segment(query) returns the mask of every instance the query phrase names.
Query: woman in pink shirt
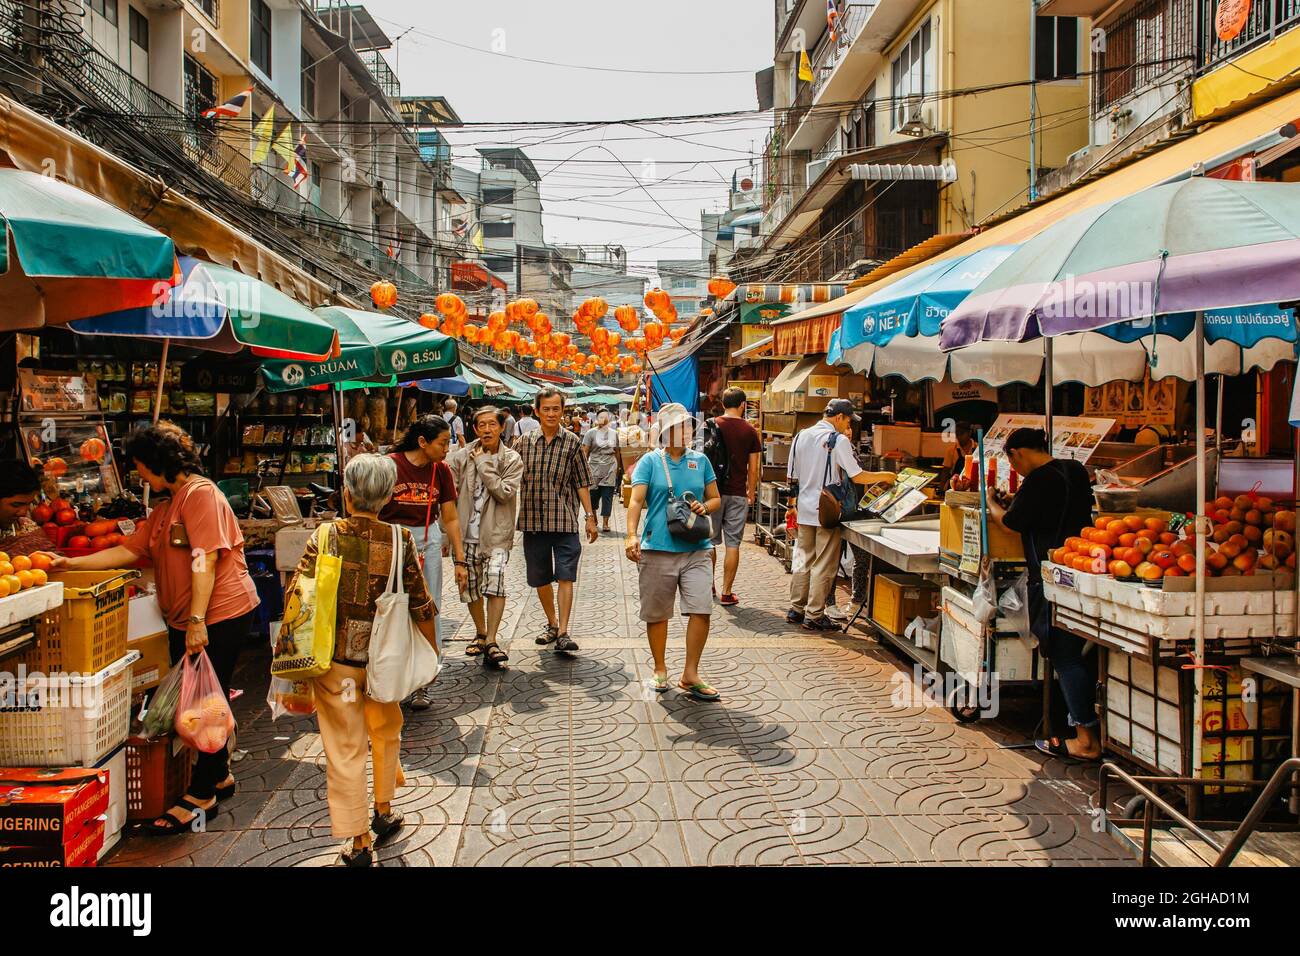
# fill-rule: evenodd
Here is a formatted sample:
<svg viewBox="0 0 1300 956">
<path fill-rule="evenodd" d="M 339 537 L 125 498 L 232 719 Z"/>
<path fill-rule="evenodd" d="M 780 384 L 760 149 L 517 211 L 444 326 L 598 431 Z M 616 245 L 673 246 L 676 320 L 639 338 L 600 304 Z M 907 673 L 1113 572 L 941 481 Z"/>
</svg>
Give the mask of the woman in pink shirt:
<svg viewBox="0 0 1300 956">
<path fill-rule="evenodd" d="M 227 693 L 239 652 L 250 632 L 259 599 L 245 562 L 242 531 L 226 498 L 212 482 L 201 475 L 201 463 L 190 436 L 172 423 L 162 423 L 133 432 L 125 442 L 124 454 L 155 495 L 167 494 L 122 545 L 81 557 L 55 559 L 54 568 L 70 570 L 103 570 L 128 566 L 146 554 L 154 565 L 158 604 L 168 625 L 171 662 L 175 666 L 186 653 L 194 654 L 206 648 L 222 687 Z M 185 833 L 201 812 L 206 820 L 216 815 L 218 802 L 235 794 L 236 784 L 229 769 L 228 747 L 214 753 L 198 753 L 187 794 L 151 825 L 155 834 Z"/>
</svg>

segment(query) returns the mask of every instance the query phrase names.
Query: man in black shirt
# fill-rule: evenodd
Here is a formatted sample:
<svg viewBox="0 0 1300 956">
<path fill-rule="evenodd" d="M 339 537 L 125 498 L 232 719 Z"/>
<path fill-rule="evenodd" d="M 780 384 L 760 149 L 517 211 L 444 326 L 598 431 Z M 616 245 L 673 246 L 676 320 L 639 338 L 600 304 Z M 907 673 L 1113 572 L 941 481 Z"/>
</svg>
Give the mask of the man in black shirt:
<svg viewBox="0 0 1300 956">
<path fill-rule="evenodd" d="M 1067 538 L 1091 523 L 1093 495 L 1086 469 L 1078 461 L 1054 459 L 1049 452 L 1045 433 L 1038 429 L 1021 428 L 1011 433 L 1004 448 L 1011 465 L 1024 480 L 1014 499 L 1005 509 L 999 501 L 990 502 L 991 515 L 1010 531 L 1021 534 L 1028 567 L 1028 608 L 1032 630 L 1057 674 L 1069 714 L 1069 724 L 1076 728 L 1076 737 L 1035 741 L 1037 748 L 1051 755 L 1090 760 L 1100 758 L 1101 750 L 1095 704 L 1095 682 L 1083 660 L 1084 639 L 1050 625 L 1050 610 L 1044 597 L 1040 567 L 1050 550 L 1061 546 Z"/>
</svg>

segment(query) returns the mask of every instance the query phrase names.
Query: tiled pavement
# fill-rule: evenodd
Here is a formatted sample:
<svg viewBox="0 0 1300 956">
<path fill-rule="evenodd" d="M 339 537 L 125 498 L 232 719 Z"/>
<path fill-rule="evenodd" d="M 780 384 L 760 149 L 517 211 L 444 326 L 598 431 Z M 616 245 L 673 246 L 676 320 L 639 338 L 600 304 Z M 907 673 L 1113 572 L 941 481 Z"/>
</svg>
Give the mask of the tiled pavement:
<svg viewBox="0 0 1300 956">
<path fill-rule="evenodd" d="M 1129 860 L 1110 836 L 1093 831 L 1096 771 L 1045 759 L 1022 744 L 1033 723 L 1033 702 L 992 722 L 960 725 L 942 708 L 894 706 L 895 676 L 905 665 L 861 632 L 854 638 L 812 636 L 784 623 L 788 578 L 773 557 L 746 543 L 737 590 L 743 605 L 716 611 L 703 671 L 725 696 L 721 704 L 698 703 L 673 692 L 660 697 L 647 688 L 652 668 L 638 613 L 635 567 L 624 559 L 617 533 L 585 548 L 572 630 L 583 651 L 570 660 L 532 643 L 544 620 L 535 597 L 524 586 L 521 552 L 510 569 L 515 586 L 500 640 L 512 657 L 508 671 L 490 671 L 460 653 L 473 628 L 450 590 L 446 596 L 452 645 L 431 711 L 407 714 L 402 753 L 407 785 L 396 798 L 408 827 L 378 854 L 382 865 L 778 865 L 787 864 L 1124 865 Z M 327 865 L 335 861 L 340 843 L 329 835 L 321 745 L 313 718 L 271 720 L 265 701 L 266 659 L 248 654 L 240 671 L 238 793 L 202 833 L 160 839 L 128 834 L 108 862 L 118 865 Z M 670 624 L 670 667 L 679 671 L 684 627 L 681 619 Z"/>
</svg>

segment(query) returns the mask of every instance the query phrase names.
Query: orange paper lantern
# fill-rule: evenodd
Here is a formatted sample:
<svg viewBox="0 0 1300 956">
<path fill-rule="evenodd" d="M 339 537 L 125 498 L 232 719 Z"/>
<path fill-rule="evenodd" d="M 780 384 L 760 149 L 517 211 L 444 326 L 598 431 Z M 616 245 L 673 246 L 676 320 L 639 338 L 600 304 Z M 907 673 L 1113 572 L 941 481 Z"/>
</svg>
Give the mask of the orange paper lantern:
<svg viewBox="0 0 1300 956">
<path fill-rule="evenodd" d="M 419 324 L 424 327 L 433 330 L 437 330 L 440 324 L 440 320 L 438 315 L 430 313 L 423 313 L 419 318 Z"/>
<path fill-rule="evenodd" d="M 467 311 L 464 301 L 456 294 L 449 292 L 443 292 L 438 295 L 435 301 L 435 307 L 437 311 L 445 315 L 456 315 L 465 313 Z"/>
<path fill-rule="evenodd" d="M 709 282 L 707 287 L 710 294 L 718 298 L 724 298 L 737 288 L 735 283 L 724 277 L 713 277 Z"/>
<path fill-rule="evenodd" d="M 397 302 L 397 288 L 392 282 L 385 280 L 379 280 L 371 285 L 370 292 L 372 300 L 377 309 L 383 310 L 391 307 Z"/>
</svg>

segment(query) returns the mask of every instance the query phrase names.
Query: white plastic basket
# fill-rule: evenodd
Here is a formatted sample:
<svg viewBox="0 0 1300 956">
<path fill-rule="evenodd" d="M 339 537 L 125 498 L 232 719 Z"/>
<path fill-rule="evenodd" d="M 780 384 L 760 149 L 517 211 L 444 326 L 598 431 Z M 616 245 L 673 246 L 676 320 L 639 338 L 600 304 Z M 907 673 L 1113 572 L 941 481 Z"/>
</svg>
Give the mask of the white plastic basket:
<svg viewBox="0 0 1300 956">
<path fill-rule="evenodd" d="M 132 651 L 94 675 L 79 678 L 63 674 L 49 675 L 42 684 L 30 675 L 15 697 L 0 701 L 0 765 L 33 767 L 48 766 L 92 766 L 124 742 L 128 734 L 131 708 L 131 668 L 140 657 L 139 651 Z"/>
</svg>

